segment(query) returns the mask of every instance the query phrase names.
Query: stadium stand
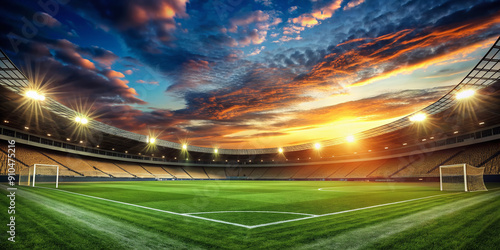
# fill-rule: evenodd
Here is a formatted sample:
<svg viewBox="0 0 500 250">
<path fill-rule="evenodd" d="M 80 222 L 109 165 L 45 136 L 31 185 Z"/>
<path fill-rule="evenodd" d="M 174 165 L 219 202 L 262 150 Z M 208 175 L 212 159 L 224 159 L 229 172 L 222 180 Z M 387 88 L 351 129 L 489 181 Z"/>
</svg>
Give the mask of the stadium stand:
<svg viewBox="0 0 500 250">
<path fill-rule="evenodd" d="M 256 169 L 257 168 L 251 167 L 247 168 L 240 168 L 238 177 L 242 177 L 242 178 L 246 177 L 250 178 L 253 173 Z M 258 172 L 260 172 L 259 170 Z"/>
<path fill-rule="evenodd" d="M 402 169 L 410 163 L 407 158 L 401 157 L 397 158 L 389 159 L 383 164 L 378 168 L 368 175 L 366 176 L 369 178 L 388 178 L 390 177 L 394 174 Z"/>
<path fill-rule="evenodd" d="M 160 166 L 155 166 L 143 165 L 144 168 L 151 173 L 154 177 L 159 178 L 173 178 L 173 176 L 167 172 Z"/>
<path fill-rule="evenodd" d="M 371 173 L 377 169 L 384 164 L 387 160 L 383 159 L 385 160 L 379 160 L 364 162 L 359 165 L 359 166 L 346 176 L 346 177 L 351 178 L 365 178 Z"/>
<path fill-rule="evenodd" d="M 187 166 L 182 168 L 193 178 L 198 179 L 205 179 L 209 178 L 209 177 L 205 171 L 204 168 L 200 167 L 195 167 Z"/>
<path fill-rule="evenodd" d="M 478 166 L 482 164 L 485 160 L 489 158 L 499 150 L 499 144 L 495 142 L 490 142 L 488 143 L 484 143 L 479 145 L 475 145 L 472 147 L 468 147 L 461 153 L 450 160 L 446 164 L 458 164 L 466 162 L 473 166 Z"/>
<path fill-rule="evenodd" d="M 309 176 L 310 179 L 321 179 L 326 178 L 331 175 L 336 171 L 338 170 L 339 166 L 336 165 L 338 164 L 332 164 L 330 165 L 321 165 L 317 168 L 315 172 L 311 173 Z"/>
<path fill-rule="evenodd" d="M 305 179 L 307 178 L 320 167 L 316 166 L 305 166 L 307 167 L 303 167 L 292 176 L 292 178 Z"/>
<path fill-rule="evenodd" d="M 484 163 L 485 170 L 485 174 L 492 175 L 496 175 L 500 174 L 500 150 L 496 152 L 489 161 L 485 164 Z"/>
<path fill-rule="evenodd" d="M 183 168 L 179 167 L 162 166 L 164 167 L 162 168 L 176 178 L 181 179 L 192 179 L 192 178 Z"/>
<path fill-rule="evenodd" d="M 30 166 L 36 163 L 41 164 L 61 165 L 60 176 L 85 177 L 145 178 L 210 179 L 328 179 L 391 178 L 428 177 L 439 177 L 439 166 L 461 163 L 466 163 L 478 167 L 485 167 L 485 174 L 500 175 L 500 140 L 468 146 L 387 159 L 374 160 L 336 163 L 318 165 L 262 167 L 250 166 L 232 167 L 209 167 L 187 166 L 183 167 L 171 166 L 167 164 L 157 165 L 118 161 L 113 161 L 38 148 L 16 144 L 17 170 Z M 7 161 L 6 144 L 2 143 L 0 147 L 0 174 L 7 174 Z"/>
<path fill-rule="evenodd" d="M 283 170 L 280 174 L 279 177 L 282 179 L 288 179 L 290 178 L 298 172 L 302 167 L 298 166 L 291 166 L 293 167 L 288 167 Z"/>
<path fill-rule="evenodd" d="M 281 167 L 272 167 L 274 168 L 269 168 L 262 176 L 261 178 L 266 179 L 275 179 L 280 178 L 280 173 L 285 169 Z"/>
<path fill-rule="evenodd" d="M 0 167 L 0 173 L 3 174 L 7 174 L 8 172 L 8 159 L 7 154 L 6 154 L 2 152 L 0 154 L 0 162 L 1 160 Z M 17 172 L 24 167 L 21 167 L 16 164 L 14 168 L 16 171 Z"/>
<path fill-rule="evenodd" d="M 93 177 L 110 177 L 104 173 L 100 171 L 95 170 L 89 163 L 77 155 L 71 154 L 65 154 L 57 152 L 51 151 L 43 151 L 42 154 L 55 161 L 59 164 L 65 166 L 74 170 L 86 176 Z"/>
<path fill-rule="evenodd" d="M 225 169 L 225 175 L 228 177 L 238 177 L 240 176 L 240 172 L 241 168 L 237 167 L 228 167 L 226 168 Z"/>
<path fill-rule="evenodd" d="M 130 174 L 140 178 L 151 178 L 156 177 L 153 175 L 141 166 L 139 164 L 131 163 L 125 163 L 121 162 L 123 163 L 117 163 L 116 165 L 128 173 L 130 173 Z"/>
<path fill-rule="evenodd" d="M 24 147 L 16 144 L 16 159 L 22 162 L 28 166 L 34 166 L 34 164 L 39 164 L 58 165 L 60 166 L 59 171 L 59 176 L 82 176 L 82 175 L 70 169 L 66 166 L 59 163 L 51 159 L 45 155 L 41 153 L 30 147 Z"/>
<path fill-rule="evenodd" d="M 206 173 L 210 179 L 225 179 L 226 177 L 225 169 L 220 167 L 204 167 L 204 169 Z"/>
<path fill-rule="evenodd" d="M 251 179 L 260 179 L 268 169 L 267 167 L 254 167 L 251 172 L 247 175 L 244 174 L 246 173 L 243 173 L 243 175 L 239 175 L 244 177 L 245 176 Z M 244 171 L 243 171 L 239 173 L 241 174 L 243 172 L 246 172 Z"/>
<path fill-rule="evenodd" d="M 412 163 L 397 173 L 392 177 L 404 177 L 421 176 L 425 175 L 429 172 L 436 168 L 437 169 L 441 165 L 448 164 L 447 162 L 456 155 L 461 153 L 459 150 L 454 149 L 450 150 L 446 150 L 435 152 L 428 154 L 420 154 L 410 157 L 406 157 L 408 162 Z M 437 176 L 440 174 L 437 172 Z M 436 175 L 434 173 L 430 175 Z"/>
<path fill-rule="evenodd" d="M 355 162 L 351 163 L 337 164 L 340 165 L 340 166 L 337 171 L 333 172 L 333 174 L 327 177 L 332 178 L 346 178 L 347 176 L 348 175 L 361 165 L 362 164 L 358 162 Z"/>
<path fill-rule="evenodd" d="M 130 178 L 134 177 L 132 174 L 128 173 L 116 165 L 110 162 L 87 159 L 88 164 L 92 166 L 94 168 L 112 176 L 113 177 L 121 177 Z"/>
</svg>

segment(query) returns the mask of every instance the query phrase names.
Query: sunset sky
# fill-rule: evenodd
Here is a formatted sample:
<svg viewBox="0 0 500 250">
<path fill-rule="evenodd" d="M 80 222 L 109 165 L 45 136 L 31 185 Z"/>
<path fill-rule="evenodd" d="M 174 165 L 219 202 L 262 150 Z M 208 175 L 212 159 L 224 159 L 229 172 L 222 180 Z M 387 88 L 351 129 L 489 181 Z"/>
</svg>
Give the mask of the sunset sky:
<svg viewBox="0 0 500 250">
<path fill-rule="evenodd" d="M 55 1 L 4 1 L 0 10 L 1 49 L 28 75 L 44 82 L 47 95 L 72 108 L 80 106 L 95 108 L 101 122 L 141 134 L 158 133 L 160 138 L 176 142 L 187 140 L 191 145 L 226 148 L 263 148 L 293 145 L 344 136 L 382 125 L 414 112 L 434 102 L 459 82 L 482 57 L 500 34 L 500 1 L 440 1 L 302 0 L 221 0 L 217 1 L 175 0 L 66 1 L 62 4 Z"/>
</svg>

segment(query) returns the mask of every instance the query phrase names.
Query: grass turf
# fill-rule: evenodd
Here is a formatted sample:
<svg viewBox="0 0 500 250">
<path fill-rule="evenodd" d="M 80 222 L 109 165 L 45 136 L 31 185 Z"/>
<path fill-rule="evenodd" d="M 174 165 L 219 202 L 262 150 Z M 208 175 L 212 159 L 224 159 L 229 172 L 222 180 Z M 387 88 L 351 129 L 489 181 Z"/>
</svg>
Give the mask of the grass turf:
<svg viewBox="0 0 500 250">
<path fill-rule="evenodd" d="M 487 192 L 463 193 L 439 192 L 437 183 L 310 182 L 272 181 L 167 181 L 157 182 L 62 183 L 59 189 L 179 213 L 193 213 L 223 211 L 248 211 L 243 213 L 216 213 L 196 214 L 196 216 L 248 225 L 252 225 L 308 217 L 307 215 L 250 212 L 255 211 L 277 211 L 319 215 L 418 198 L 441 195 L 420 200 L 340 214 L 295 221 L 250 229 L 210 221 L 154 211 L 54 190 L 37 188 L 19 188 L 16 198 L 16 243 L 7 242 L 6 230 L 2 230 L 0 248 L 94 248 L 98 249 L 145 248 L 310 248 L 443 248 L 496 248 L 500 242 L 497 236 L 500 232 L 499 221 L 500 189 Z M 0 188 L 2 205 L 8 205 L 5 188 Z M 7 211 L 0 213 L 3 224 L 9 223 Z"/>
</svg>

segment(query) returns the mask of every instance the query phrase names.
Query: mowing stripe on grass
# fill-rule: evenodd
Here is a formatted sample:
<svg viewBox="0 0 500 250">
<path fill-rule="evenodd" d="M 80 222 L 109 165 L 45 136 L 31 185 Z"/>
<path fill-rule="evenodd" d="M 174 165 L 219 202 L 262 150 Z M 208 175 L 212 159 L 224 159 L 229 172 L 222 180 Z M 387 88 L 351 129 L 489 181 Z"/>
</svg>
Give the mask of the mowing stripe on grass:
<svg viewBox="0 0 500 250">
<path fill-rule="evenodd" d="M 309 217 L 300 218 L 287 220 L 268 223 L 251 226 L 249 227 L 251 228 L 255 228 L 267 226 L 280 224 L 290 222 L 298 221 L 308 219 L 321 217 L 340 214 L 347 213 L 364 210 L 374 208 L 382 207 L 387 206 L 404 203 L 421 200 L 436 197 L 448 195 L 452 195 L 450 194 L 442 194 L 440 195 L 436 195 L 418 198 L 414 199 L 406 200 L 395 202 L 388 203 L 371 206 L 360 208 L 353 209 L 330 213 L 318 215 L 316 215 Z M 451 193 L 454 194 L 459 194 L 457 193 Z"/>
<path fill-rule="evenodd" d="M 249 226 L 241 224 L 224 221 L 213 219 L 206 218 L 188 214 L 179 213 L 148 207 L 119 201 L 93 196 L 77 193 L 64 190 L 45 187 L 37 187 L 35 188 L 40 188 L 54 190 L 72 194 L 100 200 L 116 203 L 124 205 L 132 206 L 149 210 L 165 213 L 182 216 L 194 218 L 209 221 L 225 224 L 227 224 L 240 227 L 249 228 L 251 228 Z"/>
<path fill-rule="evenodd" d="M 57 213 L 63 223 L 66 220 L 71 220 L 71 230 L 81 230 L 87 233 L 89 240 L 93 240 L 96 235 L 104 235 L 108 238 L 113 240 L 114 244 L 112 248 L 123 249 L 202 249 L 194 245 L 184 242 L 159 232 L 149 230 L 139 227 L 132 226 L 128 223 L 96 212 L 90 211 L 75 205 L 69 204 L 64 201 L 60 201 L 53 198 L 38 194 L 25 189 L 17 189 L 16 195 Z M 7 186 L 0 184 L 0 188 L 7 189 Z M 26 216 L 23 212 L 19 217 Z M 58 246 L 63 249 L 68 247 Z M 24 241 L 29 241 L 26 237 Z M 74 239 L 64 239 L 70 241 Z M 39 248 L 48 248 L 43 246 Z M 71 245 L 74 247 L 79 245 Z M 18 209 L 24 212 L 21 208 Z"/>
<path fill-rule="evenodd" d="M 86 197 L 101 200 L 145 209 L 175 215 L 193 218 L 203 220 L 236 226 L 245 228 L 250 229 L 274 225 L 286 223 L 321 217 L 334 215 L 347 213 L 369 209 L 399 204 L 411 202 L 426 199 L 455 194 L 459 194 L 462 192 L 454 193 L 449 193 L 429 196 L 395 202 L 388 203 L 365 207 L 353 209 L 330 213 L 318 215 L 302 214 L 308 217 L 286 220 L 273 222 L 249 226 L 247 225 L 236 223 L 220 220 L 207 218 L 194 215 L 192 214 L 200 214 L 198 213 L 180 213 L 148 207 L 124 202 L 109 199 L 88 195 L 73 192 L 60 189 L 51 188 L 45 187 L 35 187 L 38 188 L 49 189 Z M 224 211 L 227 212 L 235 212 L 233 211 Z M 274 211 L 265 211 L 268 212 L 276 212 Z M 200 213 L 206 213 L 205 211 Z M 250 212 L 255 212 L 253 211 L 247 211 Z"/>
<path fill-rule="evenodd" d="M 357 229 L 326 238 L 320 239 L 311 244 L 303 245 L 297 248 L 304 249 L 321 249 L 325 248 L 338 249 L 357 249 L 370 248 L 371 245 L 384 238 L 392 236 L 428 223 L 441 217 L 449 215 L 459 211 L 500 197 L 500 192 L 497 191 L 479 196 L 474 196 L 437 206 L 399 218 L 385 221 L 374 225 Z M 490 189 L 494 191 L 499 189 Z"/>
</svg>

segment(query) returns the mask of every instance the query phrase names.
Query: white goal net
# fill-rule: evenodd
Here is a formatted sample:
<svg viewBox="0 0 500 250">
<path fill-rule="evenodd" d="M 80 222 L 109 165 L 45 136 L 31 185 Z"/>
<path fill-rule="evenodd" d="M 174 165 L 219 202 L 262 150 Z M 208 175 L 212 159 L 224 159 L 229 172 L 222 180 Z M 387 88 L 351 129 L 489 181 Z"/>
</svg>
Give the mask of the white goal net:
<svg viewBox="0 0 500 250">
<path fill-rule="evenodd" d="M 37 184 L 43 183 L 45 187 L 46 186 L 55 186 L 55 188 L 58 188 L 59 176 L 59 165 L 35 164 L 33 166 L 23 169 L 20 172 L 19 181 L 19 185 L 29 186 L 33 186 L 33 187 Z"/>
<path fill-rule="evenodd" d="M 440 187 L 441 191 L 487 191 L 483 178 L 484 168 L 485 167 L 479 168 L 466 164 L 455 164 L 453 165 L 448 165 L 440 166 Z"/>
</svg>

